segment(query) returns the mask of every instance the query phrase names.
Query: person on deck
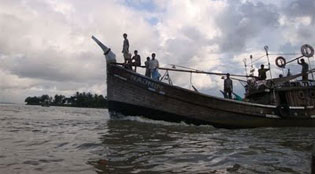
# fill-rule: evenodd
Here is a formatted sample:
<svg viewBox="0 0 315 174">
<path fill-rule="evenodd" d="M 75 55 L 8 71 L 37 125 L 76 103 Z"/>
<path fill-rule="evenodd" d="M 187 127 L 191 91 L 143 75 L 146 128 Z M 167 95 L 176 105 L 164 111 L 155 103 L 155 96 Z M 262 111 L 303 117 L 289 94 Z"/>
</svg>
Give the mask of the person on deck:
<svg viewBox="0 0 315 174">
<path fill-rule="evenodd" d="M 224 96 L 230 99 L 232 99 L 233 85 L 233 83 L 231 79 L 230 80 L 230 75 L 228 72 L 226 75 L 227 78 L 224 80 L 224 91 L 225 95 Z"/>
<path fill-rule="evenodd" d="M 270 70 L 270 68 L 266 69 L 264 69 L 264 65 L 262 64 L 260 69 L 258 71 L 258 76 L 259 80 L 266 80 L 267 76 L 266 77 L 266 72 Z"/>
<path fill-rule="evenodd" d="M 123 35 L 124 40 L 123 43 L 123 47 L 122 51 L 124 58 L 124 63 L 126 64 L 129 60 L 131 57 L 129 55 L 129 42 L 127 38 L 127 34 L 125 32 Z"/>
<path fill-rule="evenodd" d="M 301 70 L 302 76 L 302 81 L 308 81 L 308 75 L 307 71 L 309 70 L 309 66 L 308 65 L 303 58 L 302 60 L 301 58 L 300 62 L 298 58 L 297 63 L 302 66 L 302 72 Z"/>
<path fill-rule="evenodd" d="M 290 68 L 289 70 L 288 68 L 287 77 L 291 76 Z"/>
<path fill-rule="evenodd" d="M 127 57 L 126 61 L 125 59 L 124 67 L 127 69 L 132 70 L 132 65 L 131 56 L 133 56 L 129 53 L 126 55 Z"/>
<path fill-rule="evenodd" d="M 132 64 L 134 66 L 134 70 L 136 73 L 137 66 L 141 66 L 141 58 L 139 54 L 138 56 L 138 52 L 136 49 L 134 52 L 134 55 L 131 60 L 133 61 Z"/>
<path fill-rule="evenodd" d="M 145 62 L 145 69 L 146 67 L 145 72 L 145 76 L 152 78 L 151 77 L 151 73 L 149 67 L 150 57 L 147 57 L 147 60 Z"/>
<path fill-rule="evenodd" d="M 155 59 L 156 55 L 155 53 L 152 53 L 152 58 L 149 63 L 149 67 L 151 75 L 151 77 L 155 80 L 159 80 L 160 75 L 158 71 L 159 65 L 159 63 L 157 59 Z"/>
</svg>

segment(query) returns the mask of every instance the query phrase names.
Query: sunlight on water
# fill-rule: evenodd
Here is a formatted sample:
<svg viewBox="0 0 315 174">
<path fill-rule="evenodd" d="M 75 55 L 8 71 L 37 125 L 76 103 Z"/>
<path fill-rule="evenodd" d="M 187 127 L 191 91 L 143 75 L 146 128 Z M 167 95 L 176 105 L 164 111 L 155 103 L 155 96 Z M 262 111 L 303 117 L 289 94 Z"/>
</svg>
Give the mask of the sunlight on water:
<svg viewBox="0 0 315 174">
<path fill-rule="evenodd" d="M 181 123 L 173 123 L 151 120 L 140 117 L 125 117 L 121 119 L 110 119 L 107 109 L 96 109 L 10 105 L 0 105 L 0 173 L 109 173 L 306 173 L 310 173 L 311 146 L 315 141 L 315 128 L 273 128 L 243 129 L 237 130 L 217 129 L 210 126 L 198 126 Z"/>
</svg>

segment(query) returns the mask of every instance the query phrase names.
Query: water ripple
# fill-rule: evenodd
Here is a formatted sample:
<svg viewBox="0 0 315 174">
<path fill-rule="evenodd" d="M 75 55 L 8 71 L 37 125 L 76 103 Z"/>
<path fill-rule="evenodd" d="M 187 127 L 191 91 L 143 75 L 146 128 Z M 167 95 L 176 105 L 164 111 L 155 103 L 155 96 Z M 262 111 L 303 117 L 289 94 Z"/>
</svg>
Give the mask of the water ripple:
<svg viewBox="0 0 315 174">
<path fill-rule="evenodd" d="M 0 105 L 0 173 L 109 173 L 212 173 L 298 173 L 305 174 L 310 172 L 310 165 L 312 143 L 315 143 L 315 128 L 266 128 L 237 130 L 217 129 L 210 126 L 196 126 L 183 123 L 172 123 L 150 120 L 140 117 L 126 117 L 122 119 L 110 120 L 106 110 L 77 108 L 28 106 L 16 105 Z"/>
</svg>

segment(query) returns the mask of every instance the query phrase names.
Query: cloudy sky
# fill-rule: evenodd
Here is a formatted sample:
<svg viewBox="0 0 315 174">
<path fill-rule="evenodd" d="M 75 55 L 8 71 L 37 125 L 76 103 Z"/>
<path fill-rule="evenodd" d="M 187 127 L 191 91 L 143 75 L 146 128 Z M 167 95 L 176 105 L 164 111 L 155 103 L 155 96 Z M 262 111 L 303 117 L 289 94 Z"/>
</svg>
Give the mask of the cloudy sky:
<svg viewBox="0 0 315 174">
<path fill-rule="evenodd" d="M 118 61 L 122 61 L 121 52 L 124 32 L 128 33 L 131 50 L 138 49 L 143 60 L 155 51 L 162 67 L 169 67 L 174 64 L 212 72 L 228 72 L 238 74 L 245 74 L 243 62 L 245 57 L 250 64 L 249 55 L 253 55 L 254 67 L 258 67 L 263 63 L 267 65 L 267 60 L 264 56 L 264 46 L 268 45 L 271 54 L 288 53 L 296 53 L 296 55 L 286 55 L 285 59 L 289 60 L 299 55 L 301 45 L 307 43 L 315 47 L 315 0 L 175 0 L 58 0 L 0 0 L 0 102 L 7 102 L 24 103 L 24 99 L 28 96 L 33 96 L 61 94 L 71 96 L 77 91 L 94 93 L 106 95 L 106 66 L 103 54 L 99 47 L 90 39 L 93 34 L 116 53 Z M 223 83 L 220 77 L 204 75 L 193 75 L 191 81 L 198 89 L 209 94 L 218 95 Z M 189 88 L 190 80 L 190 75 L 171 73 L 172 80 L 177 85 Z M 295 62 L 288 66 L 292 73 L 298 73 L 300 68 Z M 241 95 L 244 91 L 238 82 L 234 81 L 236 91 Z M 273 76 L 277 76 L 283 70 L 272 68 Z M 270 60 L 273 67 L 276 55 L 271 55 Z M 311 66 L 315 67 L 314 58 L 310 58 Z"/>
</svg>

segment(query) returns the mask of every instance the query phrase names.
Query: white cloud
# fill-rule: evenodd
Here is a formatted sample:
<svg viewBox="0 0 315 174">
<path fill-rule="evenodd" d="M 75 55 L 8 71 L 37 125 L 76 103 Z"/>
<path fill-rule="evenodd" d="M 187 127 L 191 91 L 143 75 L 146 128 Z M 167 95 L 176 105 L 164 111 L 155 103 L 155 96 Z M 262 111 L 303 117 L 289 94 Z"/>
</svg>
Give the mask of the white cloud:
<svg viewBox="0 0 315 174">
<path fill-rule="evenodd" d="M 315 2 L 311 0 L 254 1 L 250 0 L 238 1 L 216 0 L 140 0 L 136 1 L 120 0 L 96 0 L 84 1 L 66 0 L 62 1 L 54 0 L 2 0 L 0 8 L 0 81 L 0 101 L 23 102 L 24 98 L 30 95 L 54 94 L 58 93 L 71 95 L 76 91 L 95 92 L 106 95 L 105 72 L 105 62 L 101 51 L 95 43 L 90 39 L 91 35 L 95 35 L 112 49 L 118 56 L 118 61 L 122 61 L 121 53 L 122 39 L 122 33 L 127 33 L 131 46 L 131 51 L 137 49 L 142 57 L 142 61 L 153 52 L 156 52 L 161 65 L 176 64 L 208 71 L 217 71 L 244 74 L 243 59 L 251 54 L 256 58 L 264 54 L 263 46 L 268 45 L 272 53 L 286 52 L 298 52 L 301 44 L 308 43 L 315 46 L 315 16 L 314 12 Z M 193 75 L 193 84 L 204 91 L 215 90 L 222 87 L 223 81 L 218 77 Z M 177 85 L 189 87 L 189 74 L 171 73 L 171 77 Z M 262 63 L 266 64 L 266 59 L 262 59 L 254 66 L 258 67 Z M 294 71 L 298 71 L 300 67 L 291 65 Z M 275 76 L 282 71 L 273 70 Z M 275 57 L 270 56 L 272 66 Z"/>
</svg>

